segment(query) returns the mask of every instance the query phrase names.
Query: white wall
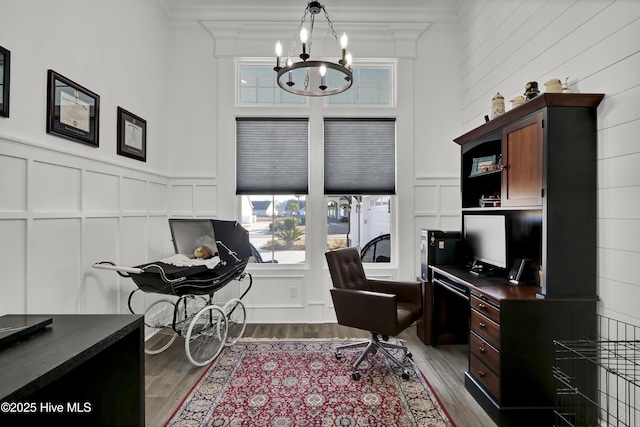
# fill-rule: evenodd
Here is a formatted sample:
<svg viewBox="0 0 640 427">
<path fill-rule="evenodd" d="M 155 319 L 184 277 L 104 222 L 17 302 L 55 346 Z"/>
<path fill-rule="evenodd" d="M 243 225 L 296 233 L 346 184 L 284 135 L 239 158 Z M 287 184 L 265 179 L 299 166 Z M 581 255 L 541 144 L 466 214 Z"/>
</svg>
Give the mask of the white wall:
<svg viewBox="0 0 640 427">
<path fill-rule="evenodd" d="M 537 81 L 542 92 L 546 81 L 553 78 L 565 79 L 568 75 L 571 88 L 577 93 L 604 93 L 605 97 L 598 109 L 598 173 L 598 278 L 599 312 L 604 315 L 640 325 L 640 312 L 637 307 L 640 296 L 640 277 L 636 273 L 636 266 L 640 264 L 640 170 L 637 166 L 640 161 L 640 147 L 637 142 L 640 129 L 640 3 L 633 0 L 528 0 L 524 1 L 462 0 L 458 3 L 461 23 L 459 60 L 462 86 L 462 127 L 465 132 L 482 124 L 484 115 L 489 114 L 492 97 L 499 91 L 504 97 L 510 110 L 509 99 L 523 94 L 526 82 Z"/>
<path fill-rule="evenodd" d="M 255 114 L 312 115 L 310 158 L 322 157 L 321 119 L 326 112 L 319 100 L 312 100 L 310 110 L 245 111 L 235 106 L 236 56 L 257 57 L 271 54 L 275 40 L 290 37 L 292 32 L 280 22 L 286 15 L 294 29 L 300 16 L 271 8 L 256 23 L 254 15 L 229 7 L 205 7 L 202 15 L 189 10 L 169 10 L 179 3 L 145 1 L 2 0 L 0 19 L 0 45 L 12 51 L 11 118 L 0 120 L 0 254 L 4 274 L 0 312 L 127 313 L 126 298 L 135 285 L 111 272 L 92 270 L 91 263 L 104 259 L 128 266 L 155 260 L 171 252 L 167 217 L 241 218 L 240 203 L 235 194 L 235 116 Z M 451 139 L 459 133 L 459 80 L 457 74 L 457 31 L 454 9 L 417 10 L 379 5 L 364 11 L 343 7 L 349 25 L 351 50 L 362 58 L 395 58 L 398 62 L 398 107 L 372 112 L 377 115 L 398 117 L 398 194 L 394 211 L 397 261 L 370 272 L 377 277 L 415 278 L 419 273 L 418 232 L 422 227 L 452 229 L 459 228 L 459 193 L 457 185 L 457 150 Z M 270 267 L 251 265 L 255 286 L 246 298 L 251 322 L 319 322 L 335 318 L 328 293 L 330 283 L 324 259 L 326 243 L 320 161 L 311 163 L 311 194 L 307 202 L 307 218 L 316 224 L 307 228 L 307 265 Z M 45 133 L 46 69 L 52 69 L 101 95 L 100 147 L 94 148 Z M 147 163 L 116 155 L 116 109 L 118 105 L 147 120 Z M 330 37 L 316 37 L 315 51 L 331 52 Z M 138 311 L 156 296 L 143 295 L 133 302 Z M 338 115 L 366 115 L 370 112 L 343 109 Z M 298 295 L 292 299 L 289 287 L 298 287 Z M 224 298 L 239 292 L 225 288 Z"/>
<path fill-rule="evenodd" d="M 126 313 L 126 299 L 132 284 L 111 272 L 100 272 L 91 268 L 91 263 L 105 259 L 128 265 L 137 264 L 164 256 L 169 248 L 166 221 L 168 210 L 168 126 L 167 57 L 168 31 L 165 18 L 154 2 L 118 0 L 92 2 L 33 0 L 3 0 L 0 9 L 0 44 L 11 51 L 11 116 L 0 120 L 0 261 L 3 277 L 0 283 L 0 313 Z M 47 69 L 53 70 L 100 95 L 100 123 L 99 148 L 46 134 Z M 147 163 L 116 155 L 116 114 L 118 105 L 147 120 Z"/>
</svg>

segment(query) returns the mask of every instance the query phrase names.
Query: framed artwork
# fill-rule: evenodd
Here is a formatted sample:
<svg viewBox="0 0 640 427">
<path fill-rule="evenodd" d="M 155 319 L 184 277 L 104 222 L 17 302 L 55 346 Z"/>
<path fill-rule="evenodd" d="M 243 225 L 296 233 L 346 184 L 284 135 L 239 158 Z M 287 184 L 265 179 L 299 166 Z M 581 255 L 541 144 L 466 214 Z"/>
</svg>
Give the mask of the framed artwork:
<svg viewBox="0 0 640 427">
<path fill-rule="evenodd" d="M 481 157 L 477 158 L 473 158 L 472 170 L 471 171 L 470 176 L 480 175 L 494 169 L 491 166 L 496 164 L 496 158 L 495 154 L 490 156 Z"/>
<path fill-rule="evenodd" d="M 0 116 L 9 117 L 9 101 L 10 99 L 9 95 L 10 85 L 10 51 L 0 46 Z"/>
<path fill-rule="evenodd" d="M 100 97 L 96 94 L 61 75 L 52 70 L 48 70 L 47 122 L 47 132 L 65 138 L 96 147 L 99 147 L 99 111 Z"/>
<path fill-rule="evenodd" d="M 146 162 L 146 122 L 147 121 L 118 106 L 117 115 L 117 154 Z"/>
</svg>

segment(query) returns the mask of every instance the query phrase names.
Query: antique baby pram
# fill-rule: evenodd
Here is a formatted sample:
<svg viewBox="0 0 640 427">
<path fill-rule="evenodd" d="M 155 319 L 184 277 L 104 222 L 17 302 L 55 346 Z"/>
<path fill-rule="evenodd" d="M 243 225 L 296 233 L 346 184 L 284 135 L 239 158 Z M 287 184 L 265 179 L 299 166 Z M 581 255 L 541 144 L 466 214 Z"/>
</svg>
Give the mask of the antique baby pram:
<svg viewBox="0 0 640 427">
<path fill-rule="evenodd" d="M 133 267 L 120 267 L 109 261 L 94 263 L 93 268 L 115 270 L 120 276 L 131 278 L 138 287 L 130 293 L 128 300 L 129 310 L 134 313 L 131 303 L 133 295 L 138 291 L 161 294 L 177 297 L 157 300 L 145 310 L 146 336 L 154 335 L 145 340 L 145 353 L 156 354 L 168 348 L 179 335 L 185 337 L 185 351 L 188 358 L 195 365 L 202 366 L 211 362 L 225 346 L 233 345 L 243 335 L 246 325 L 246 310 L 241 300 L 252 286 L 252 276 L 244 271 L 251 255 L 248 233 L 241 225 L 234 221 L 191 219 L 168 219 L 176 255 L 159 261 Z M 232 298 L 221 307 L 212 300 L 215 293 L 234 280 L 241 282 L 248 276 L 248 284 L 239 298 Z M 193 254 L 196 246 L 206 246 L 214 257 L 207 259 L 191 259 L 188 255 Z"/>
</svg>

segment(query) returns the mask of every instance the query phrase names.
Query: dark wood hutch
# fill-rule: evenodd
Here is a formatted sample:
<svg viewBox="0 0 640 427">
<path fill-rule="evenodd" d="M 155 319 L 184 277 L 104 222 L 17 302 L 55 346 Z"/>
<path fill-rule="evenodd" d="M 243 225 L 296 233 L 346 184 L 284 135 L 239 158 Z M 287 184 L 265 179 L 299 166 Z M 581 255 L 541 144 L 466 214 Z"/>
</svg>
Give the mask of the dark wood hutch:
<svg viewBox="0 0 640 427">
<path fill-rule="evenodd" d="M 501 273 L 488 275 L 473 275 L 462 259 L 460 265 L 432 266 L 432 283 L 427 284 L 429 295 L 433 295 L 433 312 L 430 338 L 433 344 L 469 343 L 469 368 L 465 375 L 465 387 L 499 426 L 526 425 L 552 425 L 555 385 L 552 374 L 554 358 L 553 340 L 573 339 L 595 328 L 596 301 L 596 232 L 597 108 L 604 94 L 548 94 L 544 93 L 454 140 L 461 146 L 461 178 L 462 218 L 471 215 L 502 215 L 506 217 L 507 263 L 509 268 L 517 258 L 529 258 L 532 275 L 529 284 L 513 286 L 507 279 L 508 268 Z M 474 168 L 478 160 L 493 156 L 502 167 L 477 173 Z M 481 205 L 480 198 L 492 197 L 500 202 Z"/>
</svg>

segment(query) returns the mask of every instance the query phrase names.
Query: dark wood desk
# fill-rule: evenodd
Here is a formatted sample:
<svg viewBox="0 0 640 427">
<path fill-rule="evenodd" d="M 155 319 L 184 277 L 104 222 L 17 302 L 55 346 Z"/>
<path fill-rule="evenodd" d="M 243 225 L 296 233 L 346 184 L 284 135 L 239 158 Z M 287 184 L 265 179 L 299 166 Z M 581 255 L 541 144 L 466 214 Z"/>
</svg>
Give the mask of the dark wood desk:
<svg viewBox="0 0 640 427">
<path fill-rule="evenodd" d="M 0 400 L 2 407 L 0 414 L 0 425 L 40 425 L 143 426 L 145 422 L 144 402 L 144 330 L 143 317 L 139 315 L 52 315 L 53 323 L 43 330 L 0 351 Z"/>
<path fill-rule="evenodd" d="M 503 277 L 473 275 L 467 268 L 455 266 L 433 266 L 433 296 L 432 339 L 434 344 L 469 344 L 469 368 L 465 375 L 465 387 L 499 426 L 549 426 L 553 424 L 554 395 L 556 386 L 552 373 L 554 361 L 554 340 L 565 340 L 591 334 L 595 329 L 596 298 L 540 298 L 538 286 L 525 285 L 513 286 Z"/>
</svg>

